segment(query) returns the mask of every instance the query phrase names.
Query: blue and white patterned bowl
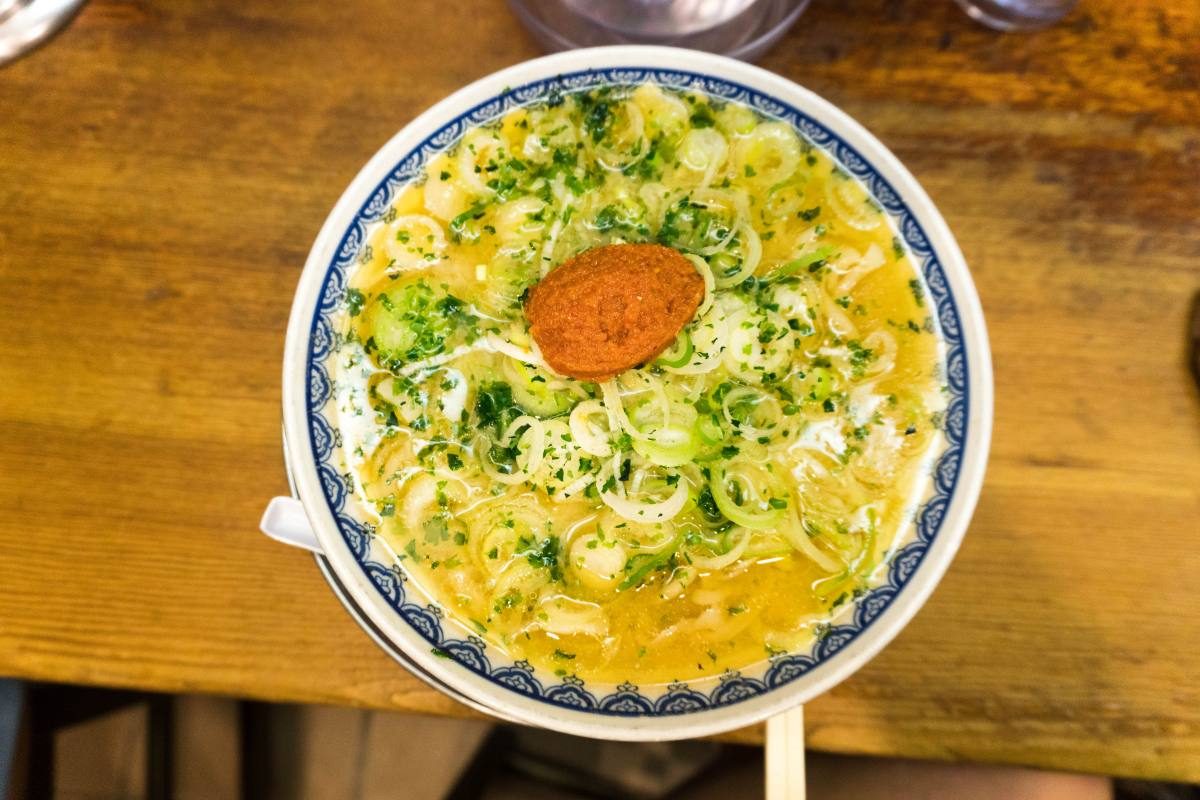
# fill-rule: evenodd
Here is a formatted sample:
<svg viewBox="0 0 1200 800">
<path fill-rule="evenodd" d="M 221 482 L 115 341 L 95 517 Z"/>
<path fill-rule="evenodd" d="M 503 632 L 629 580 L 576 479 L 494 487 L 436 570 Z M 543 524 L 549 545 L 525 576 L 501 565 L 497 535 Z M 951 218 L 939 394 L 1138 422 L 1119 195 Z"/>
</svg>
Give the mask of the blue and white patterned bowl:
<svg viewBox="0 0 1200 800">
<path fill-rule="evenodd" d="M 307 517 L 344 598 L 358 610 L 397 659 L 458 695 L 503 717 L 579 735 L 632 740 L 666 739 L 706 735 L 754 723 L 814 697 L 850 675 L 889 642 L 925 602 L 958 548 L 980 491 L 990 438 L 993 393 L 990 357 L 981 308 L 965 262 L 946 224 L 918 183 L 886 148 L 851 118 L 809 91 L 764 70 L 719 56 L 670 48 L 624 46 L 567 52 L 523 63 L 480 80 L 437 104 L 403 129 L 368 162 L 341 197 L 315 241 L 299 283 L 288 328 L 283 381 L 287 459 Z M 333 343 L 333 318 L 369 226 L 383 215 L 403 185 L 418 176 L 429 157 L 451 146 L 468 127 L 495 119 L 513 107 L 538 101 L 553 92 L 649 80 L 740 102 L 787 123 L 865 182 L 918 261 L 946 343 L 946 381 L 949 391 L 942 451 L 936 458 L 922 503 L 880 585 L 843 613 L 809 650 L 776 655 L 754 669 L 669 685 L 640 685 L 636 673 L 619 685 L 597 685 L 569 676 L 561 678 L 506 656 L 445 615 L 380 547 L 351 489 L 337 429 L 328 361 Z"/>
</svg>

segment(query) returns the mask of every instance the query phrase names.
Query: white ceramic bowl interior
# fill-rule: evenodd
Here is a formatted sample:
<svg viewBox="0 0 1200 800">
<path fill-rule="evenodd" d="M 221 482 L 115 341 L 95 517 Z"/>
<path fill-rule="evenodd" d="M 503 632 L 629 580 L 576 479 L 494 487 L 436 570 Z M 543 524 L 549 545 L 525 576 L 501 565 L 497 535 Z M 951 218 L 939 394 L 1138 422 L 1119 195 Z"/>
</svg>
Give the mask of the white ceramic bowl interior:
<svg viewBox="0 0 1200 800">
<path fill-rule="evenodd" d="M 854 120 L 813 93 L 762 69 L 718 56 L 673 48 L 622 46 L 568 52 L 526 62 L 486 77 L 445 99 L 407 125 L 375 154 L 342 195 L 315 241 L 299 283 L 288 328 L 283 379 L 285 438 L 297 491 L 341 594 L 369 620 L 373 638 L 447 688 L 504 717 L 577 735 L 630 740 L 665 739 L 707 735 L 757 722 L 820 694 L 851 674 L 886 645 L 918 610 L 940 580 L 962 539 L 981 487 L 989 444 L 992 413 L 992 374 L 984 319 L 966 264 L 946 224 L 919 184 L 885 147 Z M 341 455 L 331 373 L 326 363 L 334 343 L 330 317 L 336 313 L 368 227 L 382 216 L 399 190 L 417 176 L 428 157 L 453 145 L 465 129 L 557 92 L 650 80 L 739 102 L 787 123 L 864 182 L 912 253 L 946 347 L 946 383 L 949 395 L 941 445 L 908 532 L 877 587 L 835 619 L 826 634 L 805 651 L 782 654 L 743 672 L 663 686 L 639 686 L 636 676 L 617 686 L 589 684 L 570 675 L 562 678 L 512 660 L 445 615 L 380 547 L 353 493 Z"/>
</svg>

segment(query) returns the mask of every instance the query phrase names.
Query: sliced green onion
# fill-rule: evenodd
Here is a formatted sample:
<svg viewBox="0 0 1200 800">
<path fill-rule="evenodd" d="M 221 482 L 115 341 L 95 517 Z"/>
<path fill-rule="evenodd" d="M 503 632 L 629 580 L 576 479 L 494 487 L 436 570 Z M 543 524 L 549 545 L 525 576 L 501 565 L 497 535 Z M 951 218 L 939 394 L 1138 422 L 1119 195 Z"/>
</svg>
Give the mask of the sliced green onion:
<svg viewBox="0 0 1200 800">
<path fill-rule="evenodd" d="M 723 547 L 721 552 L 712 556 L 694 555 L 690 556 L 691 563 L 698 568 L 716 571 L 724 569 L 739 560 L 745 552 L 750 540 L 750 531 L 745 528 L 732 528 L 723 538 Z"/>
<path fill-rule="evenodd" d="M 785 264 L 771 273 L 769 279 L 776 280 L 796 274 L 830 258 L 835 252 L 831 246 L 822 246 Z"/>
<path fill-rule="evenodd" d="M 651 438 L 633 440 L 633 449 L 644 457 L 656 464 L 666 467 L 675 467 L 692 462 L 700 448 L 692 430 L 672 425 L 654 430 Z"/>
<path fill-rule="evenodd" d="M 744 436 L 755 437 L 766 435 L 781 424 L 783 415 L 781 405 L 777 398 L 757 388 L 747 387 L 736 387 L 727 393 L 722 401 L 722 409 L 725 421 Z"/>
<path fill-rule="evenodd" d="M 539 369 L 510 358 L 504 360 L 503 369 L 511 385 L 514 398 L 518 405 L 527 410 L 542 417 L 554 417 L 571 409 L 575 397 L 562 385 L 562 381 Z"/>
<path fill-rule="evenodd" d="M 778 532 L 797 550 L 806 556 L 824 570 L 830 573 L 838 573 L 842 568 L 835 560 L 816 546 L 805 531 L 801 529 L 800 523 L 793 517 L 778 527 Z"/>
<path fill-rule="evenodd" d="M 662 353 L 657 360 L 660 364 L 671 367 L 682 367 L 690 361 L 695 349 L 690 334 L 684 329 L 676 338 L 672 346 Z"/>
<path fill-rule="evenodd" d="M 743 527 L 760 530 L 773 527 L 777 524 L 783 513 L 783 509 L 771 508 L 764 510 L 754 510 L 748 509 L 734 501 L 728 491 L 724 465 L 718 464 L 712 467 L 709 486 L 714 500 L 718 508 L 727 519 Z"/>
<path fill-rule="evenodd" d="M 725 435 L 725 431 L 713 415 L 701 415 L 696 422 L 696 431 L 701 440 L 708 445 L 713 445 L 724 441 Z"/>
<path fill-rule="evenodd" d="M 689 499 L 687 481 L 678 480 L 675 484 L 675 489 L 669 497 L 660 500 L 647 496 L 644 489 L 639 499 L 634 499 L 628 496 L 617 472 L 615 461 L 619 460 L 619 456 L 612 462 L 607 462 L 597 477 L 601 500 L 619 515 L 629 521 L 648 524 L 668 521 L 677 515 Z M 670 488 L 668 483 L 664 488 Z"/>
<path fill-rule="evenodd" d="M 622 582 L 617 586 L 618 591 L 624 591 L 639 585 L 657 568 L 666 564 L 675 553 L 682 537 L 677 537 L 673 542 L 673 546 L 668 547 L 655 554 L 641 554 L 633 556 L 627 563 L 625 568 L 626 576 Z"/>
<path fill-rule="evenodd" d="M 825 401 L 833 392 L 833 376 L 829 369 L 822 367 L 815 367 L 810 370 L 808 377 L 808 386 L 810 386 L 808 397 L 817 402 Z"/>
</svg>

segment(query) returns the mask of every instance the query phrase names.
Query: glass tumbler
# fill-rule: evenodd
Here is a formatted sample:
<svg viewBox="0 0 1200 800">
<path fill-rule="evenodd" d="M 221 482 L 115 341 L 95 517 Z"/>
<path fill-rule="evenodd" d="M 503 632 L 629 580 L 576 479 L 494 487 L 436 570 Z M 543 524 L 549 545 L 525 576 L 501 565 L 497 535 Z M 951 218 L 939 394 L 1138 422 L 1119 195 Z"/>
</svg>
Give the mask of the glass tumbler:
<svg viewBox="0 0 1200 800">
<path fill-rule="evenodd" d="M 980 23 L 999 30 L 1009 31 L 1035 29 L 1047 26 L 1057 22 L 1073 9 L 1078 0 L 956 0 L 966 13 Z"/>
<path fill-rule="evenodd" d="M 751 61 L 762 54 L 790 28 L 808 4 L 809 0 L 508 0 L 513 12 L 549 51 L 613 44 L 661 44 L 704 50 Z"/>
<path fill-rule="evenodd" d="M 68 22 L 77 12 L 85 0 L 0 0 L 0 67 L 30 51 L 48 39 Z"/>
</svg>

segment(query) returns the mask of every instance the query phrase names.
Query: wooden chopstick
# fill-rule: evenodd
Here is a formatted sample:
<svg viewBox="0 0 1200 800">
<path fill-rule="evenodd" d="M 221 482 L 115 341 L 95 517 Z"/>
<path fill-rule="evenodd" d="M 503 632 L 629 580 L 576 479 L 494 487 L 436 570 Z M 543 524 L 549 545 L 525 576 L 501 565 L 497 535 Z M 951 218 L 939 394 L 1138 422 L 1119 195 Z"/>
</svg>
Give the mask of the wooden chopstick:
<svg viewBox="0 0 1200 800">
<path fill-rule="evenodd" d="M 766 730 L 765 774 L 766 800 L 806 800 L 806 789 L 803 705 L 768 719 Z"/>
</svg>

